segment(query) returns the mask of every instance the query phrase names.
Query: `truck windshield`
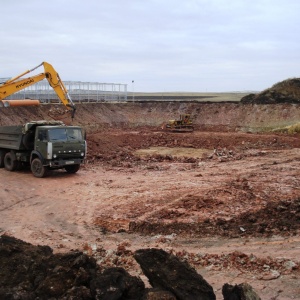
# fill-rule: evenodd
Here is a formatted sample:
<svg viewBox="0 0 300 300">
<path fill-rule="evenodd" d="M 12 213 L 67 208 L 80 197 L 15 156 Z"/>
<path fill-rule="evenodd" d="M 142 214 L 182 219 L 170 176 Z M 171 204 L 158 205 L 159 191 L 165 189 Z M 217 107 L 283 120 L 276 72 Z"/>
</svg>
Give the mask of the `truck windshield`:
<svg viewBox="0 0 300 300">
<path fill-rule="evenodd" d="M 54 129 L 49 129 L 48 133 L 49 135 L 49 140 L 52 141 L 63 141 L 78 140 L 82 140 L 82 133 L 80 129 L 78 128 L 52 128 Z"/>
</svg>

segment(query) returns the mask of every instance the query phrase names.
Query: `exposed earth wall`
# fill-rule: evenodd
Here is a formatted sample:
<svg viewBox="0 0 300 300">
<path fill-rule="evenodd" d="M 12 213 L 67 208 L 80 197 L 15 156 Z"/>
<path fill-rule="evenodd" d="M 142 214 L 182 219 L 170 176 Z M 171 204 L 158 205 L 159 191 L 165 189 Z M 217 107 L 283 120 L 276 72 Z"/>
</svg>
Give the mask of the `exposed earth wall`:
<svg viewBox="0 0 300 300">
<path fill-rule="evenodd" d="M 159 127 L 170 119 L 177 119 L 181 113 L 190 113 L 197 129 L 229 131 L 267 131 L 291 125 L 300 121 L 300 104 L 252 104 L 230 103 L 221 103 L 181 102 L 177 102 L 151 102 L 107 103 L 87 103 L 77 104 L 77 110 L 73 123 L 77 125 L 83 125 L 89 131 L 93 131 L 105 126 L 124 127 L 150 126 Z M 71 119 L 70 115 L 65 113 L 65 108 L 61 105 L 41 105 L 38 107 L 33 107 L 1 108 L 0 121 L 0 125 L 13 125 L 22 124 L 25 122 L 38 119 L 61 119 L 67 123 L 71 124 Z"/>
</svg>

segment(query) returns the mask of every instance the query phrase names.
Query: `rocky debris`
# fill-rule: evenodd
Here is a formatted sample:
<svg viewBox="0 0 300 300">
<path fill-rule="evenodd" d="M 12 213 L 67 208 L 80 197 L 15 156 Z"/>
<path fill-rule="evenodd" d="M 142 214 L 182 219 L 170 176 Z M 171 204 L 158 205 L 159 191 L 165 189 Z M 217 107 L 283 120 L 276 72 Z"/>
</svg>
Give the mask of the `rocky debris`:
<svg viewBox="0 0 300 300">
<path fill-rule="evenodd" d="M 162 288 L 171 292 L 175 295 L 177 299 L 181 299 L 185 300 L 190 299 L 195 299 L 212 300 L 216 299 L 213 289 L 205 280 L 205 279 L 186 263 L 180 261 L 177 257 L 162 250 L 153 248 L 151 249 L 140 249 L 135 252 L 134 257 L 140 265 L 144 273 L 148 278 L 151 285 L 155 288 Z"/>
<path fill-rule="evenodd" d="M 265 104 L 288 103 L 300 103 L 300 78 L 294 78 L 292 79 L 288 79 L 278 83 L 274 85 L 270 88 L 265 90 L 260 93 L 256 94 L 250 94 L 245 96 L 241 99 L 241 103 L 260 104 Z"/>
<path fill-rule="evenodd" d="M 198 270 L 204 268 L 210 270 L 223 272 L 228 269 L 233 270 L 239 270 L 241 273 L 250 275 L 257 278 L 262 281 L 266 281 L 273 280 L 281 276 L 290 274 L 298 276 L 300 269 L 300 262 L 298 261 L 280 257 L 273 258 L 269 256 L 267 257 L 262 257 L 252 254 L 246 254 L 240 251 L 235 251 L 228 253 L 217 254 L 197 252 L 196 253 L 183 250 L 176 251 L 169 243 L 171 239 L 176 239 L 176 234 L 169 235 L 158 235 L 153 237 L 157 243 L 155 247 L 159 249 L 164 249 L 167 253 L 175 255 L 179 259 L 186 262 L 191 266 Z M 128 271 L 132 271 L 139 269 L 134 257 L 135 252 L 129 249 L 130 243 L 124 241 L 118 245 L 117 250 L 106 250 L 100 246 L 96 247 L 85 246 L 85 252 L 95 258 L 98 264 L 105 268 L 118 267 L 123 268 Z"/>
<path fill-rule="evenodd" d="M 240 159 L 243 157 L 240 155 L 237 154 L 239 153 L 235 153 L 237 152 L 226 148 L 221 148 L 223 149 L 217 148 L 219 149 L 214 149 L 212 153 L 210 154 L 205 154 L 203 157 L 203 159 L 215 159 L 219 161 L 220 162 L 225 162 L 231 160 L 235 160 Z"/>
<path fill-rule="evenodd" d="M 237 269 L 245 274 L 247 273 L 257 277 L 260 280 L 264 281 L 277 279 L 279 276 L 293 273 L 298 275 L 300 268 L 299 262 L 295 262 L 288 259 L 280 258 L 270 258 L 272 257 L 262 258 L 258 257 L 252 254 L 248 255 L 239 251 L 235 251 L 231 253 L 216 255 L 218 254 L 196 253 L 189 253 L 185 251 L 173 252 L 179 259 L 185 259 L 192 266 L 200 266 L 210 270 L 219 271 L 223 271 L 226 269 Z"/>
<path fill-rule="evenodd" d="M 244 283 L 237 285 L 233 286 L 225 283 L 222 289 L 222 293 L 224 298 L 224 300 L 261 300 L 261 299 L 252 288 L 249 284 L 245 283 Z"/>
</svg>

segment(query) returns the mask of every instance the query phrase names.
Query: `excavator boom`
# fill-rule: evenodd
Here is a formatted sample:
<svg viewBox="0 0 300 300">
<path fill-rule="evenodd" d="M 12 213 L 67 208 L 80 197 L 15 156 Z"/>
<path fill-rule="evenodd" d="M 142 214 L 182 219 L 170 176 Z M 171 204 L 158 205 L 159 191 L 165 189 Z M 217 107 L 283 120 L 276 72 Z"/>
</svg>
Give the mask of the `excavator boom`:
<svg viewBox="0 0 300 300">
<path fill-rule="evenodd" d="M 67 109 L 71 111 L 71 116 L 73 120 L 76 108 L 68 93 L 68 92 L 59 75 L 53 67 L 52 65 L 46 62 L 43 62 L 35 68 L 28 70 L 13 78 L 3 83 L 0 87 L 0 101 L 9 96 L 19 91 L 37 83 L 38 82 L 46 78 L 48 81 L 49 85 L 53 88 L 61 102 L 65 105 Z M 45 67 L 44 68 L 44 72 L 34 76 L 26 78 L 20 79 L 20 78 L 29 73 L 35 70 L 41 66 Z"/>
<path fill-rule="evenodd" d="M 35 76 L 22 79 L 18 80 L 12 80 L 12 79 L 7 81 L 1 86 L 0 87 L 0 100 L 2 100 L 7 97 L 17 92 L 26 88 L 27 87 L 37 83 L 38 82 L 46 78 L 44 73 L 42 73 Z"/>
</svg>

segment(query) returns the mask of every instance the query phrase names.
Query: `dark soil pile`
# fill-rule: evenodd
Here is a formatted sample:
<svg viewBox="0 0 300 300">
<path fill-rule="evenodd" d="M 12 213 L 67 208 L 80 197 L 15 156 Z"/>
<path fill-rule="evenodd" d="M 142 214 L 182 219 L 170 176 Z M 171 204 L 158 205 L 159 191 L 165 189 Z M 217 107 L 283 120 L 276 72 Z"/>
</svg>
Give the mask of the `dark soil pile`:
<svg viewBox="0 0 300 300">
<path fill-rule="evenodd" d="M 202 276 L 186 263 L 181 262 L 177 257 L 159 249 L 139 249 L 134 256 L 155 289 L 146 289 L 144 283 L 140 278 L 129 275 L 123 268 L 102 268 L 98 266 L 95 259 L 79 251 L 74 251 L 64 254 L 52 254 L 52 249 L 47 246 L 35 246 L 12 237 L 2 235 L 0 239 L 0 299 L 84 299 L 88 300 L 95 299 L 133 299 L 199 299 L 212 300 L 216 299 L 213 289 Z M 155 291 L 156 297 L 151 296 Z M 167 292 L 169 297 L 165 298 Z"/>
<path fill-rule="evenodd" d="M 260 93 L 256 94 L 251 94 L 244 96 L 241 100 L 242 103 L 261 104 L 265 104 L 288 103 L 300 103 L 300 78 L 295 78 L 291 79 L 288 79 L 278 83 Z"/>
<path fill-rule="evenodd" d="M 99 267 L 94 259 L 79 251 L 74 251 L 64 254 L 53 254 L 51 248 L 47 246 L 35 246 L 12 237 L 4 235 L 0 237 L 0 299 L 25 299 L 29 300 L 34 299 L 141 299 L 145 289 L 144 283 L 139 278 L 131 276 L 122 268 L 108 268 L 103 270 Z"/>
</svg>

